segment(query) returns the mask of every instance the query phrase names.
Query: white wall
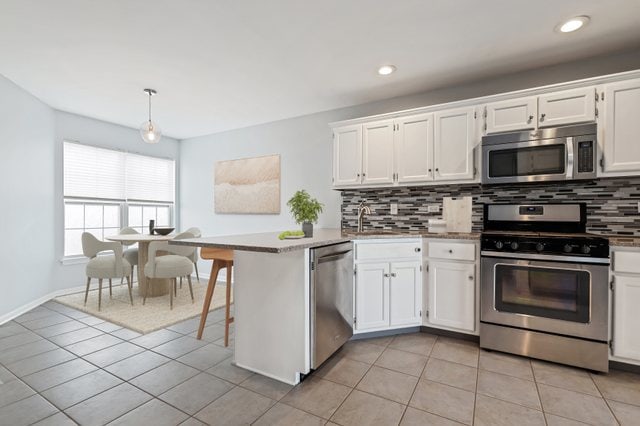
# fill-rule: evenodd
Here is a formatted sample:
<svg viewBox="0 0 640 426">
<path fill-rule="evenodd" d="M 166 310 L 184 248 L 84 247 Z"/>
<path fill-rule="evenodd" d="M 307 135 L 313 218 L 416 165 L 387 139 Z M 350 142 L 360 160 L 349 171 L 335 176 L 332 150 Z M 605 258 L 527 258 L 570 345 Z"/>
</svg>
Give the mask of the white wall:
<svg viewBox="0 0 640 426">
<path fill-rule="evenodd" d="M 0 322 L 11 313 L 38 299 L 57 291 L 80 286 L 85 283 L 84 264 L 66 265 L 61 264 L 64 252 L 63 160 L 63 140 L 69 140 L 109 148 L 174 159 L 177 164 L 177 185 L 179 189 L 179 145 L 175 139 L 164 137 L 159 145 L 148 145 L 141 140 L 138 130 L 64 112 L 55 111 L 0 75 L 0 138 L 3 154 L 0 158 L 0 179 L 3 204 L 2 215 L 2 232 L 4 239 L 0 251 L 3 275 L 1 280 L 2 294 L 0 298 Z M 176 209 L 176 223 L 179 223 L 179 209 Z M 180 196 L 178 190 L 176 201 L 178 205 Z"/>
<path fill-rule="evenodd" d="M 324 203 L 326 208 L 319 221 L 319 226 L 340 227 L 340 193 L 331 189 L 332 162 L 331 157 L 332 135 L 328 126 L 329 122 L 505 92 L 640 68 L 640 51 L 632 51 L 504 76 L 491 79 L 363 105 L 309 115 L 181 141 L 181 219 L 184 227 L 199 226 L 205 236 L 274 231 L 297 228 L 286 206 L 286 202 L 297 189 L 304 188 Z M 281 166 L 281 213 L 277 215 L 229 215 L 215 214 L 213 204 L 213 174 L 215 161 L 257 156 L 279 153 L 282 157 Z M 209 267 L 203 262 L 201 270 Z"/>
<path fill-rule="evenodd" d="M 53 175 L 54 171 L 54 113 L 50 108 L 0 75 L 0 144 L 2 151 L 0 158 L 0 198 L 2 202 L 0 260 L 2 275 L 0 283 L 2 294 L 0 298 L 0 323 L 4 315 L 47 294 L 49 290 L 54 263 L 54 241 L 53 230 L 55 226 L 54 216 L 55 204 Z"/>
</svg>

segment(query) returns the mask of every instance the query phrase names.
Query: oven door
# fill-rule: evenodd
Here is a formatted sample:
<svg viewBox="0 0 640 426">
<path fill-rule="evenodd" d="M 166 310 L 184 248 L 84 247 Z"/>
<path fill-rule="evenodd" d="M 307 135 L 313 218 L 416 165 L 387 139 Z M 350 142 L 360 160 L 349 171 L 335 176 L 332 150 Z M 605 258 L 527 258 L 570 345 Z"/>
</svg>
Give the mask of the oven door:
<svg viewBox="0 0 640 426">
<path fill-rule="evenodd" d="M 482 281 L 481 286 L 481 321 L 490 323 L 601 341 L 608 341 L 608 265 L 575 261 L 543 261 L 554 256 L 525 255 L 533 259 L 518 259 L 509 257 L 518 255 L 496 253 L 495 256 L 483 255 L 481 266 Z M 586 258 L 586 261 L 603 261 L 603 259 Z"/>
<path fill-rule="evenodd" d="M 573 178 L 574 146 L 572 138 L 556 138 L 551 139 L 527 141 L 483 146 L 483 160 L 482 183 L 491 184 L 545 181 L 569 180 Z"/>
</svg>

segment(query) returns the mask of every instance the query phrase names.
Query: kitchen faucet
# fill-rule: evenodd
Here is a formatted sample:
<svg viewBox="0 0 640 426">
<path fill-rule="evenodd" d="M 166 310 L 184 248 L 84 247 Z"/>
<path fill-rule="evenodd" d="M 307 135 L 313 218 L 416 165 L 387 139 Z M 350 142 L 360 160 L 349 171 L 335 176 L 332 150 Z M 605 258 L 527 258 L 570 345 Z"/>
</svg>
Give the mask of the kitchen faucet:
<svg viewBox="0 0 640 426">
<path fill-rule="evenodd" d="M 364 202 L 361 202 L 358 207 L 358 232 L 363 232 L 363 218 L 365 214 L 370 215 L 371 211 L 370 207 L 365 205 Z"/>
</svg>

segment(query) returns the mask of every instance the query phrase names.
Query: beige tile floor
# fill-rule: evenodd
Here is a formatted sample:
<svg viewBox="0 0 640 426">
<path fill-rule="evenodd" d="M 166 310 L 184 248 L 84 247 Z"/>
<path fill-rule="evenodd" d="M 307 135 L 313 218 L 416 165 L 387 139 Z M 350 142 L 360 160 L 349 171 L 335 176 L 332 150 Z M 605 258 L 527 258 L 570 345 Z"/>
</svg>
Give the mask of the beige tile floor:
<svg viewBox="0 0 640 426">
<path fill-rule="evenodd" d="M 422 333 L 351 341 L 301 384 L 293 387 L 233 366 L 230 349 L 222 346 L 222 311 L 213 311 L 203 341 L 195 340 L 198 319 L 188 320 L 165 329 L 143 336 L 53 302 L 49 302 L 0 327 L 0 425 L 105 425 L 226 425 L 245 424 L 268 425 L 508 425 L 640 425 L 640 375 L 616 371 L 605 374 L 592 374 L 587 371 L 479 349 L 476 343 Z"/>
</svg>

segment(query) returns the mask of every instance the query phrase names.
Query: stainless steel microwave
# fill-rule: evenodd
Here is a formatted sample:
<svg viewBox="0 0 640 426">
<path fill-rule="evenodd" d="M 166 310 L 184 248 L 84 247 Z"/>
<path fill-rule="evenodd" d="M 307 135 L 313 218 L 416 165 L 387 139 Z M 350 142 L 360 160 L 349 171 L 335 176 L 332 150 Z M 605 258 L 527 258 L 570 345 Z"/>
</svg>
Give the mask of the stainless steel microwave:
<svg viewBox="0 0 640 426">
<path fill-rule="evenodd" d="M 518 183 L 588 179 L 595 179 L 597 155 L 596 123 L 552 128 L 484 136 L 482 140 L 482 184 Z"/>
</svg>

